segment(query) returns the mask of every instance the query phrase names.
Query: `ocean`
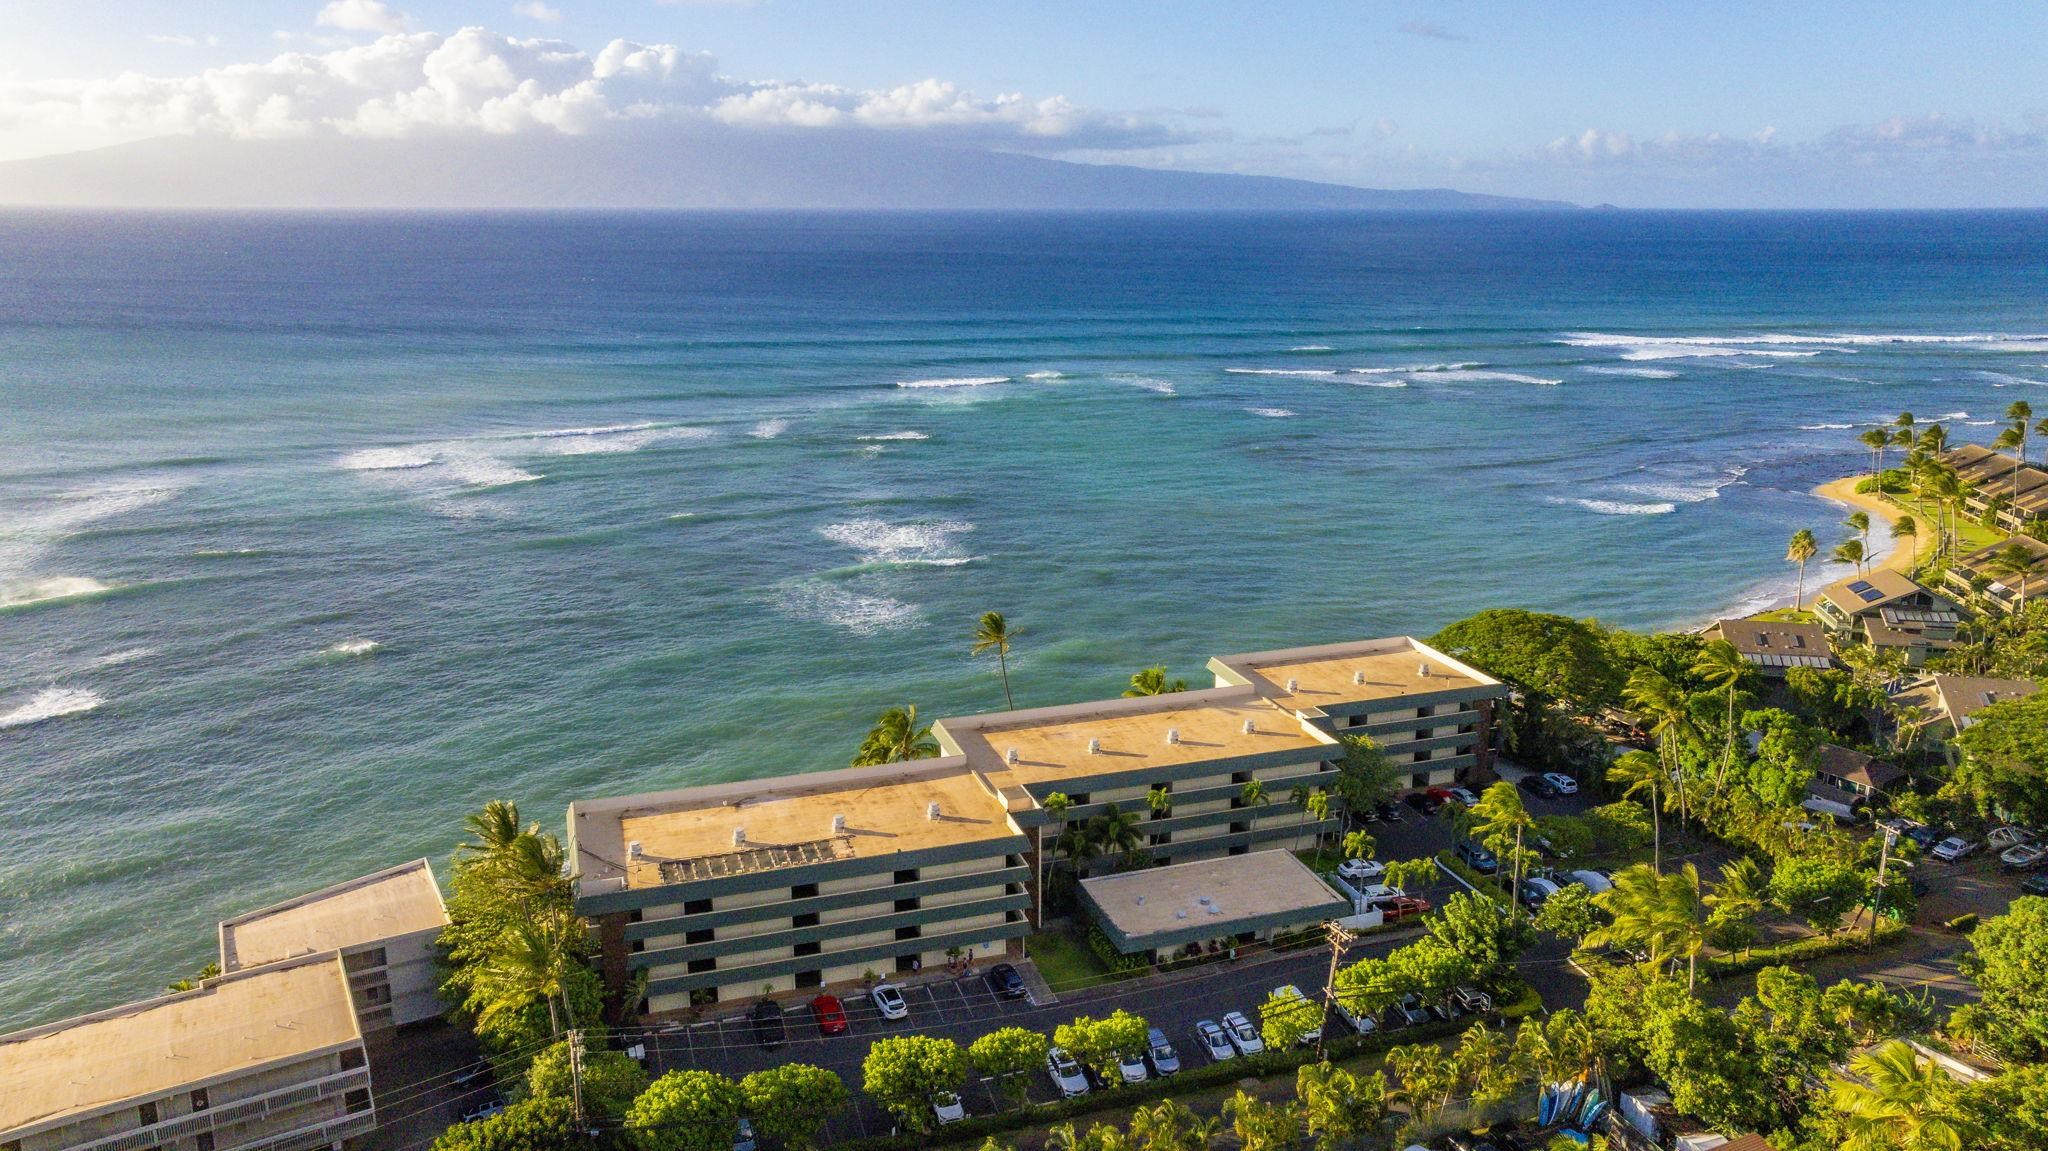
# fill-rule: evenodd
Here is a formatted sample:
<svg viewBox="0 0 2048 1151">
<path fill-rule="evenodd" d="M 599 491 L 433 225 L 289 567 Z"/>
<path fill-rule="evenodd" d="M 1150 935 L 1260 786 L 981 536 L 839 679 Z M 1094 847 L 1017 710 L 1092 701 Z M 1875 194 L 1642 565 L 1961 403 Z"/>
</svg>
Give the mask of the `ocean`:
<svg viewBox="0 0 2048 1151">
<path fill-rule="evenodd" d="M 0 854 L 0 1029 L 146 996 L 209 960 L 217 919 L 412 857 L 447 859 L 463 814 L 500 797 L 556 830 L 569 799 L 843 766 L 875 712 L 905 702 L 934 717 L 1002 707 L 994 664 L 967 651 L 977 615 L 1000 609 L 1019 632 L 1010 670 L 1020 706 L 1115 696 L 1137 668 L 1160 663 L 1196 684 L 1210 654 L 1394 633 L 1425 634 L 1484 606 L 1519 605 L 1642 628 L 1690 626 L 1790 594 L 1785 538 L 1798 527 L 1848 536 L 1812 486 L 1868 464 L 1856 432 L 1903 409 L 1978 441 L 2014 398 L 2048 404 L 2048 214 L 1675 214 L 1587 212 L 1496 216 L 0 214 Z"/>
</svg>

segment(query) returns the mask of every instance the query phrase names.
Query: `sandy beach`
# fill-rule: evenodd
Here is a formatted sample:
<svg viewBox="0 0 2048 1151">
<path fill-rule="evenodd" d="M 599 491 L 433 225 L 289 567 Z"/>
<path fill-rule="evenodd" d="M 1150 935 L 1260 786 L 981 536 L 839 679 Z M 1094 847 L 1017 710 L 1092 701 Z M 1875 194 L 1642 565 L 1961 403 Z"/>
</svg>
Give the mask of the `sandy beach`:
<svg viewBox="0 0 2048 1151">
<path fill-rule="evenodd" d="M 1868 477 L 1859 475 L 1842 478 L 1819 486 L 1811 493 L 1817 497 L 1868 512 L 1872 519 L 1871 537 L 1873 548 L 1889 537 L 1890 525 L 1908 514 L 1879 496 L 1855 492 L 1856 485 Z M 1897 571 L 1911 573 L 1920 552 L 1932 550 L 1936 543 L 1928 524 L 1915 523 L 1922 530 L 1914 536 L 1894 541 L 1890 552 L 1879 566 Z"/>
</svg>

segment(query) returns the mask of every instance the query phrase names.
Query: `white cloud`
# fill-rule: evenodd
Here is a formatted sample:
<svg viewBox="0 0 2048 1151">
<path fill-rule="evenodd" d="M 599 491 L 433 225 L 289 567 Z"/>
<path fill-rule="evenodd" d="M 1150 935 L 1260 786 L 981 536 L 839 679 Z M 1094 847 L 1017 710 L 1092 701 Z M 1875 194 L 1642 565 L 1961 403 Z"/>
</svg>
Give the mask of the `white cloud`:
<svg viewBox="0 0 2048 1151">
<path fill-rule="evenodd" d="M 1014 93 L 982 98 L 947 81 L 930 79 L 886 89 L 864 90 L 819 83 L 742 81 L 720 74 L 713 56 L 616 39 L 593 55 L 561 40 L 507 36 L 477 26 L 450 33 L 388 31 L 370 40 L 320 51 L 287 51 L 266 62 L 233 65 L 166 78 L 132 73 L 89 81 L 0 86 L 0 134 L 39 139 L 68 136 L 80 147 L 175 133 L 209 133 L 249 139 L 335 134 L 382 138 L 457 131 L 504 135 L 533 131 L 585 133 L 610 123 L 658 118 L 719 122 L 736 126 L 932 133 L 983 145 L 1049 152 L 1106 147 L 1143 147 L 1177 137 L 1157 121 L 1089 112 L 1061 98 L 1030 99 Z M 337 0 L 320 14 L 333 27 L 363 28 L 372 19 L 393 26 L 405 19 L 373 0 Z"/>
<path fill-rule="evenodd" d="M 217 35 L 210 34 L 202 37 L 178 34 L 152 34 L 146 37 L 150 42 L 173 47 L 194 48 L 202 46 L 217 47 L 220 41 Z"/>
<path fill-rule="evenodd" d="M 563 17 L 560 9 L 552 7 L 538 0 L 526 0 L 513 6 L 513 11 L 515 15 L 531 20 L 544 23 L 558 23 Z"/>
<path fill-rule="evenodd" d="M 317 24 L 345 31 L 385 33 L 402 32 L 410 26 L 409 18 L 379 0 L 332 0 L 318 12 L 315 19 Z"/>
</svg>

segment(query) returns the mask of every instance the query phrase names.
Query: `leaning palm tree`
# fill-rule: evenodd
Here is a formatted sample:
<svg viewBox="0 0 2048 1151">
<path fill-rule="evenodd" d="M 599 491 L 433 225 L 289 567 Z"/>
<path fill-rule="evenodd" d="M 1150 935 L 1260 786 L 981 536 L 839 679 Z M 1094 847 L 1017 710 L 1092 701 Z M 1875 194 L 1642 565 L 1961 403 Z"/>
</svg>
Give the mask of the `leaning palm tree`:
<svg viewBox="0 0 2048 1151">
<path fill-rule="evenodd" d="M 588 948 L 586 928 L 572 913 L 560 912 L 540 918 L 520 921 L 512 925 L 498 941 L 479 973 L 477 990 L 483 999 L 477 1021 L 486 1026 L 498 1019 L 523 1013 L 536 999 L 547 1004 L 551 1034 L 559 1035 L 565 1017 L 570 1028 L 577 1026 L 568 989 L 573 971 L 584 963 Z M 561 1014 L 555 1009 L 559 998 Z"/>
<path fill-rule="evenodd" d="M 456 846 L 459 853 L 481 856 L 493 855 L 505 849 L 523 833 L 517 803 L 494 799 L 488 802 L 481 811 L 465 816 L 463 825 L 472 838 Z"/>
<path fill-rule="evenodd" d="M 1883 453 L 1892 443 L 1891 436 L 1882 428 L 1871 428 L 1860 435 L 1859 440 L 1873 452 L 1874 464 L 1873 474 L 1881 480 L 1883 469 Z"/>
<path fill-rule="evenodd" d="M 1767 884 L 1762 869 L 1752 856 L 1739 856 L 1723 868 L 1718 882 L 1704 900 L 1711 916 L 1726 922 L 1746 923 L 1764 910 L 1769 904 Z"/>
<path fill-rule="evenodd" d="M 2024 465 L 2026 455 L 2026 442 L 2029 429 L 2029 422 L 2033 416 L 2033 410 L 2026 400 L 2017 400 L 2009 404 L 2004 414 L 2006 419 L 2012 422 L 2012 430 L 2016 432 L 2019 438 L 2017 462 Z"/>
<path fill-rule="evenodd" d="M 1007 707 L 1014 711 L 1014 703 L 1007 674 L 1007 655 L 1018 632 L 1008 626 L 1003 614 L 990 610 L 980 617 L 973 639 L 971 654 L 978 655 L 993 649 L 998 655 L 1001 674 Z"/>
<path fill-rule="evenodd" d="M 1891 538 L 1895 541 L 1902 541 L 1909 540 L 1914 541 L 1915 554 L 1917 557 L 1917 546 L 1918 524 L 1911 515 L 1902 515 L 1891 524 L 1890 532 Z"/>
<path fill-rule="evenodd" d="M 1726 695 L 1726 743 L 1722 768 L 1716 778 L 1715 789 L 1717 796 L 1732 763 L 1735 740 L 1734 712 L 1737 690 L 1750 675 L 1751 665 L 1729 641 L 1721 639 L 1705 644 L 1692 667 L 1693 673 L 1710 686 L 1723 690 Z"/>
<path fill-rule="evenodd" d="M 1850 1077 L 1832 1076 L 1828 1093 L 1829 1103 L 1841 1119 L 1844 1131 L 1843 1151 L 1959 1151 L 1976 1146 L 1979 1133 L 1973 1122 L 1950 1107 L 1956 1086 L 1946 1071 L 1921 1058 L 1912 1046 L 1902 1040 L 1894 1040 L 1849 1061 Z"/>
<path fill-rule="evenodd" d="M 1045 849 L 1045 828 L 1048 823 L 1058 823 L 1060 830 L 1055 833 L 1056 840 L 1066 832 L 1066 814 L 1073 805 L 1071 799 L 1066 793 L 1056 791 L 1048 794 L 1040 804 L 1047 820 L 1036 828 L 1037 860 L 1036 924 L 1042 928 L 1044 924 L 1044 893 L 1047 880 L 1048 862 Z"/>
<path fill-rule="evenodd" d="M 1862 573 L 1865 556 L 1864 545 L 1857 540 L 1851 539 L 1837 546 L 1831 557 L 1835 562 L 1855 565 L 1859 574 Z"/>
<path fill-rule="evenodd" d="M 2011 586 L 2011 581 L 2017 580 L 2018 597 L 2014 610 L 2016 615 L 2024 611 L 2026 603 L 2028 580 L 2038 566 L 2039 560 L 2023 546 L 2015 543 L 2006 546 L 1993 553 L 1985 567 L 1986 573 Z"/>
<path fill-rule="evenodd" d="M 2048 438 L 2048 416 L 2044 416 L 2033 424 L 2032 429 L 2033 434 L 2044 438 Z"/>
<path fill-rule="evenodd" d="M 1168 681 L 1165 666 L 1156 666 L 1143 669 L 1130 677 L 1129 685 L 1121 696 L 1128 698 L 1146 697 L 1186 691 L 1188 686 L 1184 680 L 1176 679 Z"/>
<path fill-rule="evenodd" d="M 1639 947 L 1648 953 L 1652 962 L 1661 965 L 1684 959 L 1688 965 L 1688 989 L 1696 985 L 1696 959 L 1705 946 L 1705 928 L 1699 878 L 1695 865 L 1686 862 L 1679 871 L 1664 876 L 1639 864 L 1614 874 L 1612 888 L 1595 896 L 1595 902 L 1612 917 L 1611 922 L 1585 937 L 1585 946 L 1596 947 L 1614 944 Z"/>
<path fill-rule="evenodd" d="M 1493 784 L 1484 791 L 1470 813 L 1474 821 L 1473 833 L 1489 846 L 1500 845 L 1494 848 L 1498 854 L 1510 854 L 1500 850 L 1512 840 L 1511 881 L 1511 906 L 1520 907 L 1519 893 L 1526 862 L 1522 845 L 1524 833 L 1535 827 L 1535 821 L 1522 802 L 1519 792 L 1513 784 L 1502 781 Z"/>
<path fill-rule="evenodd" d="M 1858 510 L 1851 513 L 1844 521 L 1846 526 L 1858 532 L 1863 549 L 1867 553 L 1869 549 L 1868 540 L 1871 519 L 1866 511 Z"/>
<path fill-rule="evenodd" d="M 1648 753 L 1632 749 L 1620 755 L 1606 772 L 1608 781 L 1620 787 L 1624 800 L 1646 792 L 1653 817 L 1653 869 L 1661 873 L 1661 800 L 1665 782 L 1662 764 Z"/>
<path fill-rule="evenodd" d="M 1799 572 L 1798 583 L 1795 598 L 1795 610 L 1803 610 L 1803 582 L 1806 563 L 1818 555 L 1819 546 L 1812 530 L 1802 528 L 1794 533 L 1790 540 L 1786 556 L 1787 561 L 1798 563 Z"/>
<path fill-rule="evenodd" d="M 1297 807 L 1298 815 L 1296 832 L 1292 842 L 1291 850 L 1299 851 L 1299 842 L 1301 834 L 1307 820 L 1309 800 L 1315 789 L 1304 783 L 1296 783 L 1289 789 L 1288 800 Z"/>
<path fill-rule="evenodd" d="M 1684 692 L 1658 671 L 1649 667 L 1638 667 L 1629 677 L 1623 689 L 1624 700 L 1630 708 L 1650 721 L 1650 730 L 1656 742 L 1658 757 L 1668 776 L 1675 781 L 1679 813 L 1683 824 L 1690 813 L 1683 769 L 1679 759 L 1680 746 L 1697 735 Z"/>
<path fill-rule="evenodd" d="M 854 767 L 872 766 L 938 756 L 940 750 L 929 725 L 919 726 L 916 705 L 910 704 L 902 707 L 890 708 L 879 717 L 861 745 L 852 761 Z"/>
</svg>

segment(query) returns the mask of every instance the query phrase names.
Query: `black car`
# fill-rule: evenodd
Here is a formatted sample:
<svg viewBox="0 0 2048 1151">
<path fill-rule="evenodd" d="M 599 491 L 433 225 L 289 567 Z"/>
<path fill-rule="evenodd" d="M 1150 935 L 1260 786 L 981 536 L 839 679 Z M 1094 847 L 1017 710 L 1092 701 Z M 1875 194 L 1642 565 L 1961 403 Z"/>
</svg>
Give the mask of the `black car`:
<svg viewBox="0 0 2048 1151">
<path fill-rule="evenodd" d="M 1432 815 L 1442 806 L 1444 801 L 1430 796 L 1427 792 L 1417 791 L 1406 796 L 1405 801 L 1419 812 L 1425 815 Z"/>
<path fill-rule="evenodd" d="M 1405 818 L 1398 804 L 1387 802 L 1379 805 L 1378 812 L 1380 818 L 1388 822 L 1398 823 L 1403 822 Z"/>
<path fill-rule="evenodd" d="M 2029 895 L 2048 896 L 2048 873 L 2037 873 L 2030 876 L 2019 885 L 2022 892 Z"/>
<path fill-rule="evenodd" d="M 1480 845 L 1467 840 L 1457 844 L 1456 852 L 1459 858 L 1474 870 L 1483 875 L 1493 875 L 1498 869 L 1498 861 L 1491 851 Z"/>
<path fill-rule="evenodd" d="M 1522 789 L 1540 797 L 1554 797 L 1557 793 L 1557 788 L 1541 775 L 1531 774 L 1523 776 L 1518 782 L 1518 786 Z"/>
<path fill-rule="evenodd" d="M 986 972 L 985 979 L 991 990 L 1000 998 L 1009 999 L 1023 998 L 1027 993 L 1025 985 L 1020 974 L 1014 966 L 1008 963 L 997 963 Z"/>
<path fill-rule="evenodd" d="M 775 1050 L 783 1046 L 786 1039 L 786 1029 L 781 1008 L 777 1003 L 763 999 L 752 1008 L 749 1015 L 755 1040 L 761 1046 L 769 1050 Z"/>
<path fill-rule="evenodd" d="M 1940 842 L 1944 837 L 1940 831 L 1925 824 L 1913 826 L 1905 831 L 1904 836 L 1913 842 L 1924 851 L 1928 850 Z"/>
</svg>

